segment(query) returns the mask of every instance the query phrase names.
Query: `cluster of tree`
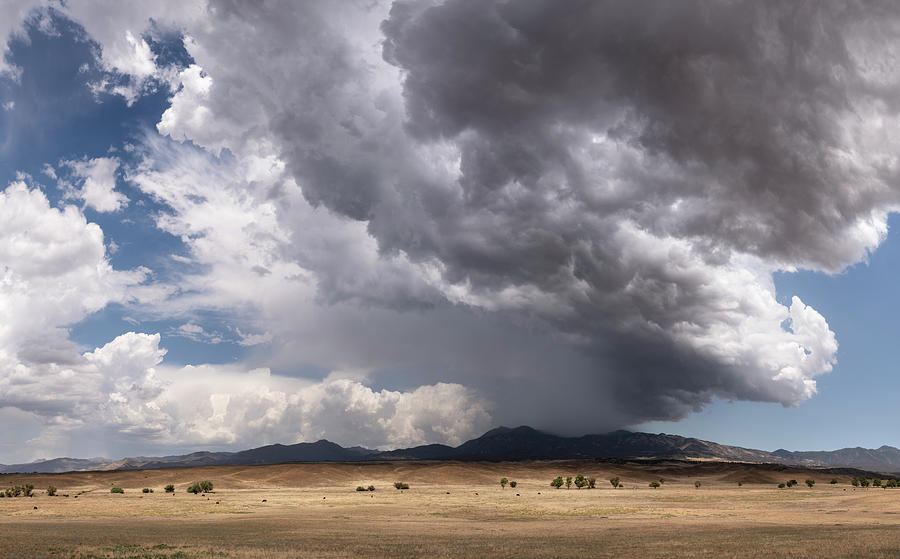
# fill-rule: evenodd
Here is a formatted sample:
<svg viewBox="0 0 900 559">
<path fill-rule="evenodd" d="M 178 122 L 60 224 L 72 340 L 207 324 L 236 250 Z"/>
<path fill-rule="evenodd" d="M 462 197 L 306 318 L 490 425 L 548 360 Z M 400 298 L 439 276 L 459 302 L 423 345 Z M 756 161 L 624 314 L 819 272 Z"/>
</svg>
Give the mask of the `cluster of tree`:
<svg viewBox="0 0 900 559">
<path fill-rule="evenodd" d="M 500 479 L 501 488 L 505 488 L 505 487 L 508 483 L 510 487 L 513 488 L 517 487 L 517 482 L 508 480 L 508 478 L 504 477 Z"/>
<path fill-rule="evenodd" d="M 202 481 L 199 481 L 192 484 L 187 488 L 187 492 L 195 494 L 211 492 L 213 489 L 213 482 L 206 480 Z"/>
<path fill-rule="evenodd" d="M 19 485 L 11 486 L 0 493 L 0 498 L 8 498 L 24 496 L 25 497 L 33 497 L 34 486 L 31 484 L 25 484 L 23 485 Z"/>
<path fill-rule="evenodd" d="M 356 491 L 360 492 L 367 491 L 371 492 L 375 491 L 375 489 L 374 485 L 370 485 L 366 487 L 362 486 L 357 486 Z"/>
<path fill-rule="evenodd" d="M 900 487 L 900 480 L 893 478 L 884 481 L 878 478 L 871 480 L 871 484 L 873 487 L 892 488 Z M 855 487 L 868 487 L 870 484 L 870 480 L 865 477 L 855 477 L 851 480 L 851 484 Z"/>
<path fill-rule="evenodd" d="M 596 478 L 583 476 L 582 474 L 578 474 L 576 477 L 567 476 L 564 481 L 561 476 L 556 477 L 549 485 L 558 489 L 559 489 L 564 483 L 569 490 L 573 482 L 578 489 L 586 487 L 592 490 L 596 485 Z M 617 477 L 610 480 L 611 484 L 615 479 L 614 487 L 618 487 L 619 483 Z"/>
<path fill-rule="evenodd" d="M 394 487 L 399 490 L 409 489 L 409 485 L 405 483 L 399 481 L 394 483 Z"/>
</svg>

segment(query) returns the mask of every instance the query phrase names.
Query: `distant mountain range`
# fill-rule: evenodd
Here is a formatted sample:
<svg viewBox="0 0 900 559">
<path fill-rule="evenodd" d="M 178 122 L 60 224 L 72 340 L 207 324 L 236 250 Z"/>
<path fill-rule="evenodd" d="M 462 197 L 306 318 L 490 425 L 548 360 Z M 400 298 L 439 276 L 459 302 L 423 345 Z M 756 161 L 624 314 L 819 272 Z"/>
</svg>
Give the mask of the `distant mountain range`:
<svg viewBox="0 0 900 559">
<path fill-rule="evenodd" d="M 372 450 L 359 447 L 346 448 L 326 440 L 288 445 L 275 444 L 237 452 L 197 452 L 189 454 L 160 457 L 137 457 L 118 460 L 57 458 L 24 464 L 0 465 L 0 473 L 57 473 L 70 471 L 152 469 L 220 465 L 244 465 L 309 462 L 409 461 L 414 460 L 503 461 L 586 459 L 691 459 L 795 465 L 814 467 L 851 467 L 877 472 L 900 472 L 900 450 L 886 445 L 877 449 L 849 448 L 832 451 L 793 452 L 782 449 L 772 452 L 725 445 L 674 435 L 621 431 L 577 437 L 561 437 L 523 426 L 515 428 L 499 427 L 456 447 L 434 444 L 389 451 Z"/>
</svg>

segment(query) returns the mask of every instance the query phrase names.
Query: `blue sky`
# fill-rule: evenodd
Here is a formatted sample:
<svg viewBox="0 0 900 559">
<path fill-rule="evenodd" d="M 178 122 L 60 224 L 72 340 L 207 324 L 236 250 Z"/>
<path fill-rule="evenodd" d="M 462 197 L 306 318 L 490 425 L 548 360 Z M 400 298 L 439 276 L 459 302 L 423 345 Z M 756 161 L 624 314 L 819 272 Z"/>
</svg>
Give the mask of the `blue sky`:
<svg viewBox="0 0 900 559">
<path fill-rule="evenodd" d="M 0 296 L 0 422 L 0 463 L 54 456 L 149 455 L 201 449 L 232 449 L 318 439 L 385 448 L 436 442 L 456 444 L 495 426 L 525 424 L 568 435 L 622 428 L 672 433 L 769 450 L 895 445 L 895 324 L 900 246 L 892 230 L 900 202 L 891 104 L 900 87 L 865 37 L 885 22 L 866 13 L 849 15 L 811 6 L 808 19 L 839 38 L 834 48 L 815 32 L 788 38 L 809 55 L 800 66 L 762 39 L 785 29 L 744 31 L 747 6 L 721 7 L 719 25 L 734 29 L 727 43 L 693 42 L 680 31 L 685 21 L 706 21 L 688 7 L 660 7 L 658 35 L 641 34 L 645 21 L 616 5 L 632 35 L 602 35 L 611 19 L 590 13 L 577 23 L 548 2 L 537 14 L 489 3 L 480 11 L 455 0 L 409 10 L 386 3 L 354 4 L 342 11 L 326 1 L 208 9 L 202 0 L 130 6 L 26 0 L 5 7 L 6 62 L 0 71 Z M 698 22 L 695 38 L 719 36 Z M 840 65 L 844 78 L 823 71 Z"/>
</svg>

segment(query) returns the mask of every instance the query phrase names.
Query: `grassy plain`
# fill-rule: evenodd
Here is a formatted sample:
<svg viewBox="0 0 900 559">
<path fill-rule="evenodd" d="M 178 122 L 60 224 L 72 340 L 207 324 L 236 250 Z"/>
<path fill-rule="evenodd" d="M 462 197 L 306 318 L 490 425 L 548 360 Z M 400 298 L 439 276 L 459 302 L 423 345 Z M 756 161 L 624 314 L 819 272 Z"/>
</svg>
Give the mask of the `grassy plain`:
<svg viewBox="0 0 900 559">
<path fill-rule="evenodd" d="M 228 466 L 165 470 L 0 476 L 0 487 L 31 482 L 37 489 L 35 498 L 0 498 L 0 557 L 179 559 L 210 557 L 246 558 L 479 557 L 900 557 L 900 489 L 853 489 L 847 476 L 838 476 L 839 485 L 828 484 L 833 474 L 798 469 L 738 464 L 672 462 L 651 464 L 566 461 L 523 463 L 401 463 Z M 549 488 L 551 478 L 579 474 L 597 478 L 597 490 Z M 215 482 L 215 492 L 204 496 L 185 493 L 188 484 L 205 478 Z M 780 491 L 774 484 L 794 478 L 802 485 Z M 626 487 L 614 490 L 606 479 L 618 475 Z M 500 477 L 518 481 L 517 488 L 499 488 Z M 393 481 L 409 482 L 411 489 L 401 492 L 393 489 Z M 59 495 L 51 498 L 43 492 L 49 484 L 57 487 Z M 375 485 L 376 492 L 356 492 L 356 485 Z M 660 489 L 648 488 L 649 481 L 665 479 Z M 113 485 L 126 489 L 122 496 L 108 493 Z M 169 482 L 177 486 L 174 495 L 162 491 Z M 817 480 L 813 490 L 802 484 L 808 477 Z"/>
</svg>

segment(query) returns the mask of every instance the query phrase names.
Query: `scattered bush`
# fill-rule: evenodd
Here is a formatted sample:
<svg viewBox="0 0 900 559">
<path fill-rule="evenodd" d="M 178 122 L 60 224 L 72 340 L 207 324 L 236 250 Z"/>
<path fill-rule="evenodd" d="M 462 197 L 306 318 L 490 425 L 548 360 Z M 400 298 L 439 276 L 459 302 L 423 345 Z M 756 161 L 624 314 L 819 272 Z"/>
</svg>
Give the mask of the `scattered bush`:
<svg viewBox="0 0 900 559">
<path fill-rule="evenodd" d="M 779 483 L 778 486 L 779 489 L 784 489 L 786 486 L 786 484 L 782 482 L 783 483 Z"/>
<path fill-rule="evenodd" d="M 832 478 L 830 482 L 830 484 L 834 485 L 838 483 L 838 482 L 837 478 Z"/>
<path fill-rule="evenodd" d="M 142 492 L 146 494 L 151 493 L 153 493 L 153 489 L 149 488 L 144 488 L 143 487 Z"/>
<path fill-rule="evenodd" d="M 588 479 L 587 477 L 588 488 L 591 489 L 595 488 L 596 480 L 596 478 L 590 477 Z"/>
<path fill-rule="evenodd" d="M 110 493 L 119 494 L 123 494 L 125 490 L 119 487 L 112 487 L 110 491 Z"/>
<path fill-rule="evenodd" d="M 502 477 L 500 481 L 501 488 L 505 488 L 509 481 L 506 477 Z"/>
<path fill-rule="evenodd" d="M 700 488 L 701 486 L 701 482 L 696 480 L 694 484 L 695 488 Z"/>
<path fill-rule="evenodd" d="M 211 492 L 213 489 L 213 483 L 207 480 L 195 482 L 187 488 L 187 492 L 195 494 Z"/>
<path fill-rule="evenodd" d="M 862 487 L 868 487 L 870 483 L 868 479 L 866 478 L 860 478 L 860 480 L 859 482 Z"/>
<path fill-rule="evenodd" d="M 0 493 L 3 497 L 9 498 L 22 496 L 27 497 L 32 497 L 35 495 L 33 494 L 34 486 L 31 484 L 26 484 L 22 485 L 18 485 L 12 486 L 1 492 Z"/>
<path fill-rule="evenodd" d="M 175 489 L 174 485 L 173 484 L 169 484 L 164 487 L 165 492 L 170 493 L 174 493 Z"/>
<path fill-rule="evenodd" d="M 797 480 L 793 479 L 792 479 L 788 481 L 787 484 L 788 487 L 792 487 L 798 485 L 798 484 Z"/>
<path fill-rule="evenodd" d="M 617 488 L 621 485 L 619 477 L 614 477 L 609 479 L 610 484 L 615 488 Z"/>
<path fill-rule="evenodd" d="M 375 486 L 374 485 L 370 485 L 367 487 L 367 491 L 372 492 L 376 491 L 375 490 Z"/>
<path fill-rule="evenodd" d="M 572 484 L 572 479 L 574 479 L 570 476 L 567 476 L 565 482 L 567 489 L 571 489 L 570 488 Z"/>
<path fill-rule="evenodd" d="M 815 485 L 815 480 L 812 479 L 809 479 L 805 480 L 805 482 L 808 487 L 811 488 Z"/>
<path fill-rule="evenodd" d="M 48 496 L 55 496 L 57 492 L 57 488 L 55 486 L 49 485 L 46 491 Z"/>
<path fill-rule="evenodd" d="M 882 480 L 880 479 L 874 479 L 872 482 L 873 487 L 881 487 L 882 483 Z"/>
<path fill-rule="evenodd" d="M 858 487 L 860 484 L 859 479 L 855 477 L 851 480 L 851 485 L 855 487 Z"/>
<path fill-rule="evenodd" d="M 510 481 L 509 484 L 511 488 L 516 488 L 517 486 L 517 482 L 515 481 Z"/>
<path fill-rule="evenodd" d="M 653 488 L 655 489 L 660 487 L 660 483 L 659 482 L 654 480 L 649 483 L 649 487 Z"/>
<path fill-rule="evenodd" d="M 362 486 L 357 486 L 356 489 L 357 492 L 363 492 L 367 491 L 366 487 Z"/>
<path fill-rule="evenodd" d="M 558 489 L 564 484 L 563 479 L 560 475 L 552 481 L 550 485 L 555 488 Z"/>
<path fill-rule="evenodd" d="M 740 482 L 737 482 L 738 487 L 741 487 L 743 485 L 742 482 L 738 481 Z"/>
<path fill-rule="evenodd" d="M 896 479 L 890 479 L 885 483 L 885 487 L 888 488 L 895 488 L 899 485 Z"/>
<path fill-rule="evenodd" d="M 575 477 L 574 482 L 577 488 L 580 489 L 586 486 L 587 482 L 585 478 L 582 474 L 579 474 Z"/>
<path fill-rule="evenodd" d="M 409 489 L 409 485 L 405 483 L 399 481 L 394 483 L 394 487 L 399 490 Z"/>
</svg>

